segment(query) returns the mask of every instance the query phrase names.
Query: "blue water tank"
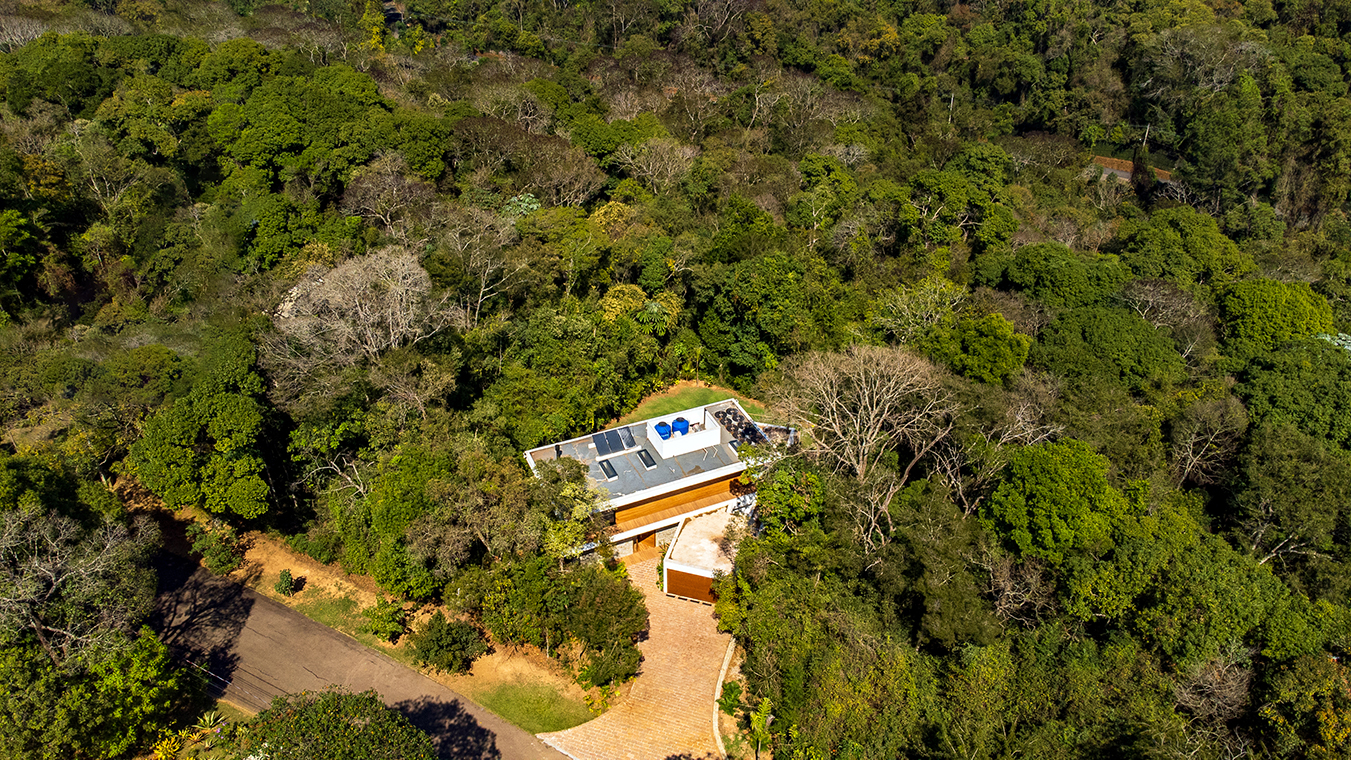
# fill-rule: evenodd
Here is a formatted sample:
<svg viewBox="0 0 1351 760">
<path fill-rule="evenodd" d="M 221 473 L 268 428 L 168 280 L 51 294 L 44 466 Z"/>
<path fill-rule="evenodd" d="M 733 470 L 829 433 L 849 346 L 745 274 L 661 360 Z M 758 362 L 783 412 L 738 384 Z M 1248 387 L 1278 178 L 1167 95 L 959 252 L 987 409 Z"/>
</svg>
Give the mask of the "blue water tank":
<svg viewBox="0 0 1351 760">
<path fill-rule="evenodd" d="M 664 440 L 668 440 L 671 436 L 671 426 L 665 422 L 660 422 L 655 425 L 656 433 Z"/>
<path fill-rule="evenodd" d="M 689 432 L 689 421 L 682 417 L 674 420 L 672 424 L 672 428 L 677 434 L 684 435 Z"/>
</svg>

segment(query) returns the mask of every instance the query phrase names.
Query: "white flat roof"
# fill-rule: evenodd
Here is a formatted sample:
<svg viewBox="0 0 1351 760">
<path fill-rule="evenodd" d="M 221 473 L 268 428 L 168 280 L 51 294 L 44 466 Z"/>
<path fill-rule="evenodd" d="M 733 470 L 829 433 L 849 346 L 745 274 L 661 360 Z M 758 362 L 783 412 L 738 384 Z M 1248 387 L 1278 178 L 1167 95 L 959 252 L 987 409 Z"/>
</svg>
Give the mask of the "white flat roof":
<svg viewBox="0 0 1351 760">
<path fill-rule="evenodd" d="M 766 441 L 764 433 L 735 399 L 729 399 L 535 448 L 525 452 L 526 461 L 534 473 L 538 463 L 562 457 L 570 457 L 588 466 L 588 478 L 592 487 L 610 494 L 610 508 L 622 506 L 703 482 L 738 473 L 746 468 L 737 451 L 740 444 Z M 670 423 L 680 418 L 691 424 L 690 442 L 708 444 L 692 449 L 676 445 L 659 445 L 653 439 L 659 422 Z M 662 456 L 663 449 L 675 453 L 671 456 Z M 680 434 L 672 431 L 672 439 L 679 440 Z"/>
</svg>

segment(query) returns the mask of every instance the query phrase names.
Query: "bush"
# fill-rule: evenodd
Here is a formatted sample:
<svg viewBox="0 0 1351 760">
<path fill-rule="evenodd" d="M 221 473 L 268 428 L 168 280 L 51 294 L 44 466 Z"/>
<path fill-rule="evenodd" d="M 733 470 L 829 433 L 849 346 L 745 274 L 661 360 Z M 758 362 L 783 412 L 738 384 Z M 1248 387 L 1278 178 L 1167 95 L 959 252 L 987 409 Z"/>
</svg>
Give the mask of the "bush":
<svg viewBox="0 0 1351 760">
<path fill-rule="evenodd" d="M 736 711 L 741 707 L 742 688 L 740 682 L 736 681 L 729 681 L 724 683 L 722 693 L 718 698 L 717 703 L 722 712 L 730 716 L 735 716 Z"/>
<path fill-rule="evenodd" d="M 299 758 L 363 758 L 373 760 L 399 758 L 403 760 L 433 760 L 438 754 L 426 733 L 412 725 L 402 713 L 383 704 L 379 694 L 373 690 L 354 695 L 334 688 L 328 691 L 275 697 L 271 706 L 252 720 L 247 730 L 238 734 L 226 749 L 226 757 L 268 757 L 274 760 L 291 760 Z"/>
<path fill-rule="evenodd" d="M 629 583 L 622 571 L 609 571 L 597 564 L 582 565 L 567 572 L 557 572 L 547 558 L 524 562 L 504 563 L 476 577 L 466 574 L 460 577 L 471 600 L 466 607 L 498 641 L 547 647 L 551 650 L 569 639 L 576 639 L 585 649 L 581 661 L 586 663 L 579 678 L 598 686 L 627 678 L 637 671 L 639 655 L 633 645 L 649 623 L 642 593 Z"/>
<path fill-rule="evenodd" d="M 292 596 L 296 591 L 296 585 L 290 569 L 283 569 L 280 573 L 279 578 L 274 586 L 274 590 L 280 595 L 288 597 Z"/>
<path fill-rule="evenodd" d="M 288 543 L 292 549 L 308 556 L 323 564 L 331 564 L 338 561 L 341 556 L 342 542 L 340 536 L 325 527 L 316 527 L 305 533 L 298 534 L 289 538 Z"/>
<path fill-rule="evenodd" d="M 407 613 L 402 604 L 393 600 L 387 599 L 381 596 L 376 605 L 360 612 L 367 622 L 363 624 L 360 630 L 390 643 L 395 643 L 407 630 Z"/>
<path fill-rule="evenodd" d="M 186 532 L 191 544 L 192 551 L 202 557 L 204 563 L 211 572 L 218 575 L 226 575 L 240 567 L 243 556 L 242 542 L 233 528 L 214 520 L 208 528 L 194 521 L 187 527 Z"/>
<path fill-rule="evenodd" d="M 641 659 L 640 653 L 631 642 L 619 642 L 603 650 L 590 652 L 587 659 L 587 665 L 582 669 L 579 679 L 585 687 L 599 687 L 628 679 L 636 673 Z"/>
<path fill-rule="evenodd" d="M 488 651 L 488 646 L 478 629 L 471 624 L 460 621 L 448 621 L 439 610 L 421 631 L 413 634 L 412 641 L 417 661 L 432 668 L 453 673 L 467 672 L 474 660 Z"/>
</svg>

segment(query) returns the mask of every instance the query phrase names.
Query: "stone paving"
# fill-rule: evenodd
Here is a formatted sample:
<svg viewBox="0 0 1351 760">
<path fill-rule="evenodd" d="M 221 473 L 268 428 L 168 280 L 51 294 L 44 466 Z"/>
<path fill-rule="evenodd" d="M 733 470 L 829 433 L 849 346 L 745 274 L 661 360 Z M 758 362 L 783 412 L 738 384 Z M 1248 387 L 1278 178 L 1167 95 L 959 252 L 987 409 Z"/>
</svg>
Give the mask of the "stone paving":
<svg viewBox="0 0 1351 760">
<path fill-rule="evenodd" d="M 715 689 L 731 636 L 717 631 L 711 606 L 668 597 L 655 585 L 657 560 L 634 563 L 629 568 L 630 578 L 645 595 L 650 617 L 649 637 L 638 645 L 644 659 L 629 696 L 606 713 L 589 722 L 564 731 L 538 735 L 544 742 L 577 760 L 651 760 L 720 758 L 713 732 Z"/>
</svg>

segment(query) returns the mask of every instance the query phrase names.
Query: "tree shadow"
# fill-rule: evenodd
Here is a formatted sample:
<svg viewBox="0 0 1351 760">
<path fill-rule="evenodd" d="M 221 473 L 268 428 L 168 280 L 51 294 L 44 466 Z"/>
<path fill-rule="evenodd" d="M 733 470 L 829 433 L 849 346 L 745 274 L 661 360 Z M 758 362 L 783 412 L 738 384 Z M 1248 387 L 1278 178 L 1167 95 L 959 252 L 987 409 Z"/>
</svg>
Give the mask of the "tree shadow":
<svg viewBox="0 0 1351 760">
<path fill-rule="evenodd" d="M 249 617 L 255 602 L 246 595 L 244 588 L 231 580 L 214 576 L 190 558 L 168 552 L 161 552 L 154 562 L 159 578 L 159 592 L 147 622 L 169 648 L 174 657 L 199 676 L 208 695 L 219 698 L 229 687 L 232 697 L 239 687 L 230 688 L 239 668 L 239 660 L 232 650 Z M 256 709 L 265 708 L 271 694 L 256 694 L 251 698 L 239 697 Z"/>
<path fill-rule="evenodd" d="M 496 745 L 496 737 L 491 731 L 481 726 L 474 717 L 465 710 L 459 701 L 441 701 L 422 697 L 414 700 L 405 700 L 393 705 L 415 726 L 425 731 L 430 735 L 440 757 L 470 760 L 499 760 L 502 756 Z"/>
</svg>

